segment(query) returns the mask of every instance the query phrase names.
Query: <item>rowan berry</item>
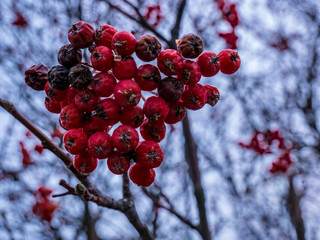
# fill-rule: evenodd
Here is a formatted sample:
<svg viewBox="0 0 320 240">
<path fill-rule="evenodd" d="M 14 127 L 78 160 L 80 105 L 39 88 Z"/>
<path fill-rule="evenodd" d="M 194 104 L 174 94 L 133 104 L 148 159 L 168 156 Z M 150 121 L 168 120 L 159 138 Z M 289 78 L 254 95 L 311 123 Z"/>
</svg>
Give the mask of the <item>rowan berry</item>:
<svg viewBox="0 0 320 240">
<path fill-rule="evenodd" d="M 52 113 L 56 113 L 57 114 L 61 112 L 61 109 L 60 102 L 55 101 L 47 97 L 45 97 L 45 101 L 44 103 L 47 110 Z"/>
<path fill-rule="evenodd" d="M 138 147 L 136 149 L 136 162 L 140 164 L 142 166 L 146 168 L 155 168 L 160 166 L 163 160 L 164 156 L 163 150 L 162 149 L 159 144 L 155 143 L 157 142 L 152 141 L 148 140 L 150 141 L 144 141 L 139 143 Z"/>
<path fill-rule="evenodd" d="M 69 73 L 69 69 L 61 65 L 59 65 L 51 67 L 48 73 L 48 81 L 51 88 L 57 90 L 64 90 L 68 88 L 70 84 L 69 77 L 68 78 Z"/>
<path fill-rule="evenodd" d="M 148 34 L 141 36 L 139 40 L 137 42 L 135 52 L 138 58 L 143 61 L 146 62 L 152 61 L 156 59 L 159 55 L 161 51 L 161 44 L 158 39 L 155 36 Z"/>
<path fill-rule="evenodd" d="M 137 164 L 132 165 L 129 171 L 129 177 L 131 181 L 139 186 L 146 187 L 150 186 L 154 181 L 155 177 L 155 172 L 153 168 L 145 168 L 140 165 L 141 164 L 135 163 Z"/>
<path fill-rule="evenodd" d="M 167 77 L 162 80 L 161 81 L 159 86 L 158 87 L 158 92 L 160 96 L 168 102 L 174 102 L 180 99 L 184 90 L 184 86 L 183 83 L 176 78 L 172 77 Z"/>
<path fill-rule="evenodd" d="M 141 65 L 137 70 L 136 74 L 134 78 L 135 80 L 139 85 L 141 89 L 142 90 L 147 91 L 151 91 L 155 89 L 159 86 L 161 78 L 160 72 L 158 68 L 156 66 L 149 64 L 144 64 L 146 65 Z"/>
<path fill-rule="evenodd" d="M 201 70 L 202 75 L 205 77 L 211 77 L 215 75 L 219 72 L 220 68 L 220 59 L 215 53 L 211 52 L 203 52 L 197 59 L 196 63 L 197 62 Z"/>
<path fill-rule="evenodd" d="M 153 97 L 149 97 L 145 102 L 143 106 L 143 111 L 144 115 L 148 118 L 150 122 L 163 121 L 165 120 L 169 112 L 169 108 L 168 105 L 165 100 L 161 97 L 151 96 Z"/>
<path fill-rule="evenodd" d="M 63 137 L 64 148 L 70 153 L 76 155 L 74 154 L 78 154 L 86 150 L 87 142 L 88 138 L 86 133 L 80 129 L 71 129 L 65 133 Z"/>
<path fill-rule="evenodd" d="M 65 106 L 61 111 L 59 118 L 59 122 L 61 126 L 62 127 L 67 130 L 74 128 L 78 128 L 81 127 L 81 122 L 83 115 L 83 113 L 74 105 L 76 104 L 72 104 Z"/>
<path fill-rule="evenodd" d="M 87 147 L 87 152 L 93 157 L 100 159 L 104 159 L 108 157 L 113 152 L 114 148 L 112 142 L 111 137 L 108 133 L 102 132 L 97 132 L 93 134 L 88 138 Z"/>
<path fill-rule="evenodd" d="M 82 128 L 85 133 L 89 136 L 97 132 L 102 132 L 107 130 L 108 126 L 109 125 L 106 125 L 102 119 L 95 117 L 93 117 L 83 122 L 83 124 Z"/>
<path fill-rule="evenodd" d="M 112 135 L 112 142 L 114 147 L 121 152 L 129 152 L 135 149 L 139 142 L 139 137 L 138 133 L 133 127 L 126 125 L 121 125 L 115 129 Z"/>
<path fill-rule="evenodd" d="M 183 62 L 183 66 L 181 70 L 177 75 L 177 78 L 183 83 L 191 86 L 194 85 L 200 81 L 201 77 L 201 70 L 198 64 L 195 62 L 188 60 L 187 60 Z"/>
<path fill-rule="evenodd" d="M 232 74 L 236 72 L 240 67 L 241 62 L 239 54 L 235 51 L 230 49 L 224 49 L 226 50 L 222 50 L 218 55 L 219 59 L 220 57 L 220 62 L 221 68 L 220 66 L 220 71 L 225 74 Z"/>
<path fill-rule="evenodd" d="M 77 155 L 75 155 L 73 162 L 73 164 L 76 170 L 81 173 L 84 174 L 88 174 L 92 172 L 96 169 L 98 163 L 97 158 L 95 158 L 91 156 L 85 151 Z"/>
<path fill-rule="evenodd" d="M 117 61 L 114 62 L 113 69 L 113 73 L 115 77 L 119 80 L 130 79 L 134 78 L 135 75 L 137 70 L 137 66 L 135 61 L 132 57 L 128 56 L 126 57 L 122 57 L 121 60 Z"/>
<path fill-rule="evenodd" d="M 100 28 L 95 30 L 95 42 L 97 46 L 101 46 L 102 45 L 107 47 L 111 49 L 111 45 L 112 39 L 115 33 L 117 33 L 117 31 L 113 26 L 109 25 L 101 25 Z"/>
<path fill-rule="evenodd" d="M 69 76 L 70 85 L 79 90 L 81 90 L 87 88 L 91 82 L 92 76 L 92 74 L 89 68 L 89 67 L 80 64 L 76 65 L 71 68 L 68 76 Z"/>
<path fill-rule="evenodd" d="M 100 101 L 97 105 L 95 110 L 96 112 L 96 117 L 102 120 L 103 120 L 105 125 L 113 125 L 119 122 L 120 120 L 120 111 L 121 109 L 117 102 L 114 99 L 108 98 Z"/>
<path fill-rule="evenodd" d="M 141 96 L 141 90 L 138 84 L 132 80 L 120 80 L 122 81 L 118 82 L 114 88 L 114 97 L 117 103 L 122 107 L 134 106 L 138 104 L 140 100 Z"/>
<path fill-rule="evenodd" d="M 67 98 L 67 91 L 69 90 L 65 89 L 67 90 L 61 90 L 63 91 L 53 89 L 49 86 L 49 82 L 47 82 L 44 89 L 47 96 L 49 98 L 54 101 L 58 102 L 63 101 Z"/>
<path fill-rule="evenodd" d="M 36 65 L 34 65 L 32 66 L 25 71 L 25 83 L 30 87 L 35 90 L 39 91 L 44 90 L 46 82 L 47 82 L 48 78 L 48 69 L 44 64 L 40 63 Z"/>
<path fill-rule="evenodd" d="M 111 74 L 107 72 L 101 72 L 97 74 L 92 78 L 92 80 L 90 86 L 95 92 L 99 97 L 109 97 L 113 92 L 113 90 L 117 82 L 114 76 Z"/>
<path fill-rule="evenodd" d="M 205 89 L 206 87 L 207 93 L 207 103 L 211 105 L 212 107 L 216 105 L 216 104 L 219 100 L 220 99 L 220 95 L 219 90 L 215 87 L 208 85 L 204 85 Z"/>
<path fill-rule="evenodd" d="M 175 75 L 182 69 L 183 65 L 183 59 L 178 51 L 177 51 L 173 49 L 166 49 L 160 53 L 157 59 L 157 65 L 160 71 L 166 75 L 168 76 Z"/>
<path fill-rule="evenodd" d="M 134 53 L 135 51 L 136 46 L 137 42 L 133 34 L 129 32 L 125 31 L 120 31 L 116 33 L 115 33 L 112 39 L 111 47 L 115 52 L 118 55 L 124 56 L 128 56 Z"/>
<path fill-rule="evenodd" d="M 68 32 L 68 38 L 71 44 L 76 48 L 86 48 L 90 46 L 93 43 L 95 35 L 95 31 L 93 27 L 88 23 L 83 21 L 79 21 L 71 26 Z"/>
<path fill-rule="evenodd" d="M 109 170 L 114 174 L 120 175 L 127 172 L 130 167 L 131 163 L 130 159 L 128 158 L 127 154 L 119 152 L 120 151 L 115 151 L 108 157 L 107 161 L 107 165 Z"/>
<path fill-rule="evenodd" d="M 199 56 L 202 53 L 203 49 L 203 42 L 200 37 L 194 34 L 190 33 L 182 36 L 179 40 L 177 46 L 178 51 L 180 52 L 183 57 L 188 58 L 195 58 Z"/>
<path fill-rule="evenodd" d="M 114 59 L 114 55 L 112 51 L 112 50 L 107 47 L 103 46 L 97 46 L 99 47 L 95 47 L 93 51 L 91 53 L 91 57 L 90 57 L 92 65 L 95 69 L 101 71 L 106 72 L 112 68 L 113 67 Z"/>
<path fill-rule="evenodd" d="M 78 91 L 76 95 L 75 94 L 75 98 L 74 102 L 77 108 L 82 111 L 85 112 L 89 112 L 94 110 L 96 106 L 100 99 L 95 93 L 93 90 L 87 89 L 83 89 L 85 90 Z"/>
<path fill-rule="evenodd" d="M 142 123 L 144 119 L 144 116 L 142 108 L 137 105 L 135 106 L 122 108 L 121 112 L 121 116 L 120 121 L 123 125 L 128 125 L 134 128 L 138 128 Z"/>
<path fill-rule="evenodd" d="M 140 127 L 140 131 L 141 135 L 144 140 L 152 140 L 156 142 L 160 142 L 164 139 L 166 132 L 166 127 L 163 121 L 151 122 L 147 119 L 146 118 Z"/>
<path fill-rule="evenodd" d="M 178 122 L 183 120 L 186 114 L 186 109 L 182 101 L 180 99 L 179 101 L 170 103 L 169 106 L 169 112 L 165 120 L 165 123 L 170 124 L 174 124 Z"/>
<path fill-rule="evenodd" d="M 200 84 L 197 84 L 193 86 L 189 86 L 187 85 L 186 84 L 184 93 L 182 95 L 182 100 L 185 107 L 192 110 L 196 110 L 200 109 L 204 106 L 207 101 L 207 91 L 205 87 Z"/>
</svg>

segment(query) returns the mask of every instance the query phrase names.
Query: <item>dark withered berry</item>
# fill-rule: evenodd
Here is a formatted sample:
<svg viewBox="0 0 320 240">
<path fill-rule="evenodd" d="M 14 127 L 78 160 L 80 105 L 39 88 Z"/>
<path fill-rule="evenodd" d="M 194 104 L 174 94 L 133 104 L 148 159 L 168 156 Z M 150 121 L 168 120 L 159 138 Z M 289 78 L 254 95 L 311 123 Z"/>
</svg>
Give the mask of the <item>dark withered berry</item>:
<svg viewBox="0 0 320 240">
<path fill-rule="evenodd" d="M 58 62 L 62 65 L 68 68 L 72 68 L 71 67 L 80 63 L 82 58 L 82 53 L 80 49 L 75 48 L 72 44 L 68 44 L 61 47 L 58 53 Z"/>
<path fill-rule="evenodd" d="M 172 77 L 167 77 L 162 80 L 161 80 L 160 84 L 158 88 L 158 92 L 160 96 L 168 102 L 174 102 L 180 99 L 182 95 L 184 88 L 184 87 L 183 83 L 176 78 Z"/>
<path fill-rule="evenodd" d="M 142 37 L 138 40 L 135 51 L 138 58 L 145 62 L 148 62 L 153 60 L 157 58 L 161 51 L 161 44 L 158 39 L 155 36 L 148 34 L 142 36 L 140 36 Z"/>
<path fill-rule="evenodd" d="M 54 89 L 59 90 L 64 90 L 68 88 L 70 84 L 68 76 L 69 72 L 69 69 L 65 67 L 60 65 L 56 65 L 51 68 L 48 73 L 48 78 L 49 86 Z"/>
<path fill-rule="evenodd" d="M 177 47 L 178 51 L 180 52 L 183 57 L 188 58 L 195 58 L 199 56 L 202 53 L 203 49 L 203 42 L 201 39 L 201 38 L 194 34 L 190 33 L 191 34 L 186 34 L 181 37 L 178 42 Z"/>
<path fill-rule="evenodd" d="M 40 63 L 39 64 L 31 66 L 30 68 L 25 71 L 25 81 L 28 86 L 35 90 L 39 91 L 44 90 L 46 83 L 48 79 L 48 69 L 44 64 Z"/>
<path fill-rule="evenodd" d="M 85 88 L 90 85 L 92 77 L 92 74 L 89 68 L 89 67 L 79 64 L 70 69 L 69 78 L 71 85 L 75 88 L 79 90 L 81 90 Z"/>
</svg>

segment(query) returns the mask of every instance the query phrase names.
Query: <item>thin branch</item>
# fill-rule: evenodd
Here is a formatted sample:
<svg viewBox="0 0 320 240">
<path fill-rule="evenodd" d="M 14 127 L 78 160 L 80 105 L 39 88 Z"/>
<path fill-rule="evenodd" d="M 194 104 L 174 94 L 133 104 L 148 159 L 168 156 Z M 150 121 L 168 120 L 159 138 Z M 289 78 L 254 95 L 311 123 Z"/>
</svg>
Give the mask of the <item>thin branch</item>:
<svg viewBox="0 0 320 240">
<path fill-rule="evenodd" d="M 180 29 L 180 25 L 182 20 L 182 15 L 183 17 L 184 10 L 186 6 L 186 0 L 181 0 L 181 1 L 178 8 L 177 13 L 175 24 L 172 28 L 171 31 L 171 38 L 170 43 L 171 43 L 170 47 L 175 49 L 176 48 L 175 44 L 175 40 L 179 38 Z"/>
</svg>

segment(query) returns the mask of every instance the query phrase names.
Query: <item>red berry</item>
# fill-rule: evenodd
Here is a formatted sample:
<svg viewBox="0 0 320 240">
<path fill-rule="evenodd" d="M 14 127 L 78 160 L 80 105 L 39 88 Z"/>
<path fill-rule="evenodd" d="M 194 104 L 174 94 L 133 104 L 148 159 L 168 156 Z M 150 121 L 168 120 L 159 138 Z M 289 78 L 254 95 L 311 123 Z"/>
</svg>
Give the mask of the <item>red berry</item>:
<svg viewBox="0 0 320 240">
<path fill-rule="evenodd" d="M 98 162 L 96 158 L 92 157 L 86 152 L 82 152 L 74 157 L 73 164 L 77 171 L 84 174 L 88 174 L 92 172 L 96 169 Z"/>
<path fill-rule="evenodd" d="M 155 177 L 155 172 L 153 168 L 145 168 L 140 165 L 141 164 L 135 163 L 137 164 L 132 165 L 129 171 L 129 177 L 131 181 L 139 186 L 146 187 L 150 186 L 154 181 Z"/>
<path fill-rule="evenodd" d="M 195 58 L 199 56 L 202 53 L 203 49 L 203 42 L 201 39 L 201 38 L 194 34 L 190 33 L 191 34 L 186 34 L 181 37 L 178 42 L 177 47 L 178 51 L 180 52 L 183 57 L 188 58 Z"/>
<path fill-rule="evenodd" d="M 59 122 L 61 126 L 62 127 L 67 130 L 74 128 L 78 128 L 81 127 L 81 122 L 83 115 L 83 113 L 74 105 L 76 104 L 71 104 L 66 106 L 65 106 L 60 113 Z"/>
<path fill-rule="evenodd" d="M 201 84 L 197 84 L 193 86 L 190 86 L 186 85 L 184 93 L 182 95 L 182 100 L 185 107 L 192 110 L 196 110 L 200 109 L 204 106 L 207 101 L 207 91 L 205 87 L 204 88 Z"/>
<path fill-rule="evenodd" d="M 138 104 L 140 100 L 141 96 L 141 90 L 138 84 L 132 80 L 123 80 L 119 82 L 115 85 L 114 92 L 114 97 L 117 103 L 122 107 L 134 106 Z"/>
<path fill-rule="evenodd" d="M 88 138 L 86 133 L 83 131 L 79 129 L 71 129 L 64 134 L 63 140 L 65 149 L 70 153 L 76 155 L 74 154 L 78 154 L 82 152 L 86 149 L 87 143 Z"/>
<path fill-rule="evenodd" d="M 156 59 L 160 53 L 161 51 L 161 44 L 158 39 L 154 36 L 150 34 L 146 34 L 146 35 L 141 36 L 137 43 L 135 51 L 138 58 L 143 61 L 146 62 L 152 61 Z"/>
<path fill-rule="evenodd" d="M 186 114 L 186 109 L 182 101 L 178 100 L 180 101 L 174 102 L 169 104 L 169 113 L 165 120 L 165 123 L 170 124 L 174 124 L 180 121 L 182 121 Z"/>
<path fill-rule="evenodd" d="M 87 145 L 88 148 L 87 151 L 91 156 L 100 159 L 104 159 L 108 157 L 113 152 L 114 148 L 112 142 L 111 137 L 108 133 L 102 132 L 96 132 L 89 137 Z"/>
<path fill-rule="evenodd" d="M 181 70 L 177 75 L 177 78 L 183 83 L 191 86 L 194 85 L 200 81 L 201 77 L 201 70 L 198 64 L 195 62 L 189 60 L 185 60 L 183 64 L 183 68 Z"/>
<path fill-rule="evenodd" d="M 68 44 L 61 47 L 58 53 L 58 62 L 62 65 L 68 68 L 70 68 L 80 63 L 82 59 L 82 53 L 80 49 L 74 47 L 72 44 Z"/>
<path fill-rule="evenodd" d="M 115 129 L 112 135 L 112 142 L 114 147 L 121 152 L 129 152 L 135 149 L 139 142 L 139 137 L 138 133 L 135 129 L 130 126 L 126 125 L 120 125 L 119 127 Z"/>
<path fill-rule="evenodd" d="M 118 151 L 114 151 L 108 158 L 107 160 L 107 164 L 108 168 L 111 172 L 115 174 L 120 175 L 126 172 L 127 172 L 130 167 L 131 162 L 127 155 Z"/>
<path fill-rule="evenodd" d="M 95 92 L 99 97 L 109 97 L 113 92 L 113 90 L 117 82 L 113 75 L 109 73 L 105 72 L 101 72 L 97 74 L 92 78 L 92 80 L 90 86 Z"/>
<path fill-rule="evenodd" d="M 74 103 L 75 99 L 75 96 L 77 93 L 79 91 L 71 86 L 67 89 L 67 93 L 66 95 L 67 99 L 66 99 L 68 104 L 70 104 Z"/>
<path fill-rule="evenodd" d="M 211 77 L 215 75 L 219 72 L 220 68 L 220 62 L 219 58 L 215 53 L 211 52 L 204 52 L 197 58 L 197 62 L 200 67 L 202 75 L 205 77 Z"/>
<path fill-rule="evenodd" d="M 144 118 L 144 116 L 142 108 L 137 105 L 136 106 L 130 107 L 126 107 L 121 110 L 121 115 L 120 122 L 124 125 L 128 125 L 134 128 L 138 128 L 142 123 Z"/>
<path fill-rule="evenodd" d="M 113 66 L 114 60 L 114 56 L 112 50 L 107 47 L 103 46 L 99 46 L 95 48 L 94 49 L 91 53 L 91 57 L 90 57 L 92 65 L 95 69 L 101 71 L 106 72 L 112 68 Z"/>
<path fill-rule="evenodd" d="M 30 87 L 35 90 L 39 91 L 44 90 L 46 82 L 47 82 L 48 78 L 48 69 L 44 64 L 40 63 L 36 65 L 34 65 L 32 66 L 25 71 L 25 83 Z"/>
<path fill-rule="evenodd" d="M 144 141 L 139 143 L 138 147 L 136 149 L 136 162 L 140 164 L 142 166 L 146 168 L 155 168 L 160 166 L 163 160 L 164 156 L 163 150 L 161 149 L 160 145 L 153 141 Z"/>
<path fill-rule="evenodd" d="M 80 21 L 72 25 L 68 32 L 68 38 L 70 42 L 74 47 L 79 48 L 86 48 L 90 46 L 93 42 L 94 41 L 95 33 L 94 29 L 89 23 L 82 21 Z"/>
<path fill-rule="evenodd" d="M 116 54 L 123 56 L 128 56 L 134 53 L 135 51 L 137 41 L 132 33 L 125 31 L 120 31 L 116 33 L 115 33 L 112 39 L 112 50 L 114 50 Z"/>
<path fill-rule="evenodd" d="M 84 112 L 90 112 L 95 109 L 96 106 L 100 99 L 99 98 L 95 93 L 94 91 L 89 89 L 85 89 L 85 90 L 78 91 L 76 95 L 75 96 L 75 104 L 78 109 Z"/>
<path fill-rule="evenodd" d="M 59 102 L 65 100 L 67 97 L 67 91 L 69 90 L 65 89 L 67 90 L 61 90 L 63 91 L 53 89 L 50 87 L 48 82 L 47 82 L 44 89 L 46 94 L 51 100 Z"/>
<path fill-rule="evenodd" d="M 131 79 L 134 78 L 135 75 L 137 70 L 137 66 L 135 61 L 132 57 L 128 56 L 129 57 L 122 57 L 120 61 L 116 61 L 114 62 L 113 71 L 114 76 L 119 80 L 127 79 Z"/>
<path fill-rule="evenodd" d="M 208 85 L 204 85 L 205 89 L 206 87 L 207 93 L 207 103 L 211 105 L 212 107 L 216 105 L 216 104 L 219 100 L 220 99 L 220 95 L 219 90 L 215 87 Z"/>
<path fill-rule="evenodd" d="M 92 117 L 92 118 L 84 122 L 83 123 L 83 131 L 89 136 L 93 134 L 93 133 L 106 131 L 107 133 L 108 125 L 106 125 L 102 119 L 96 117 Z"/>
<path fill-rule="evenodd" d="M 159 95 L 163 98 L 168 102 L 174 102 L 180 99 L 184 90 L 183 83 L 176 78 L 172 77 L 167 77 L 162 80 L 161 80 L 158 90 Z"/>
<path fill-rule="evenodd" d="M 120 112 L 121 108 L 120 107 L 114 99 L 107 98 L 99 102 L 96 107 L 97 118 L 98 118 L 104 121 L 105 125 L 113 125 L 119 122 L 120 120 Z"/>
<path fill-rule="evenodd" d="M 163 140 L 165 136 L 166 132 L 166 127 L 163 121 L 151 122 L 146 119 L 145 119 L 141 126 L 140 127 L 140 131 L 141 135 L 144 140 L 152 140 L 156 142 L 159 142 Z"/>
<path fill-rule="evenodd" d="M 159 97 L 151 96 L 153 97 L 149 97 L 145 102 L 143 106 L 143 110 L 144 114 L 149 120 L 151 122 L 160 121 L 164 121 L 167 116 L 169 112 L 169 108 L 167 103 L 166 102 L 163 98 Z"/>
<path fill-rule="evenodd" d="M 147 91 L 151 91 L 155 89 L 159 86 L 161 78 L 160 72 L 158 68 L 156 66 L 149 64 L 144 64 L 146 65 L 141 65 L 137 70 L 135 77 L 134 77 L 136 82 L 138 83 L 141 89 L 142 90 Z"/>
<path fill-rule="evenodd" d="M 236 72 L 240 67 L 241 62 L 240 57 L 236 51 L 229 49 L 225 49 L 218 54 L 219 59 L 220 57 L 220 62 L 221 68 L 220 66 L 220 71 L 225 74 L 232 74 Z"/>
<path fill-rule="evenodd" d="M 160 71 L 166 75 L 168 76 L 175 75 L 182 69 L 183 65 L 183 59 L 178 51 L 177 51 L 173 49 L 167 49 L 163 51 L 162 51 L 158 57 L 157 60 L 157 65 Z"/>
<path fill-rule="evenodd" d="M 45 106 L 49 112 L 58 114 L 59 113 L 61 112 L 61 107 L 60 102 L 55 101 L 47 97 L 45 97 L 45 103 L 44 101 Z"/>
<path fill-rule="evenodd" d="M 111 42 L 114 35 L 117 31 L 113 26 L 107 25 L 102 25 L 101 24 L 100 29 L 96 29 L 95 34 L 95 42 L 97 46 L 101 46 L 102 45 L 107 47 L 111 49 Z"/>
</svg>

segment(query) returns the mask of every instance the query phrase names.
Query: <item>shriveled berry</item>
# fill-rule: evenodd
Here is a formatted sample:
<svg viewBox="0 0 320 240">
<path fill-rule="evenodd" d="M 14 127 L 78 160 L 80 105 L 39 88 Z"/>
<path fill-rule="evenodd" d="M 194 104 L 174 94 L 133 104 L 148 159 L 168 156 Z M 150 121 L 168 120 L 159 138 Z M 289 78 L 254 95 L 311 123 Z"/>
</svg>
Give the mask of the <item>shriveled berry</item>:
<svg viewBox="0 0 320 240">
<path fill-rule="evenodd" d="M 134 78 L 135 75 L 137 70 L 137 66 L 135 61 L 132 57 L 128 56 L 126 57 L 122 57 L 119 61 L 115 61 L 113 67 L 113 73 L 115 77 L 119 80 L 127 79 L 131 79 Z"/>
<path fill-rule="evenodd" d="M 169 112 L 169 108 L 168 105 L 165 100 L 161 97 L 151 96 L 145 102 L 143 106 L 143 110 L 144 114 L 149 120 L 151 122 L 160 121 L 164 121 L 166 118 Z"/>
<path fill-rule="evenodd" d="M 99 98 L 95 93 L 93 90 L 87 89 L 83 89 L 85 90 L 78 91 L 76 95 L 75 96 L 75 102 L 74 102 L 77 108 L 82 111 L 87 112 L 93 111 L 95 108 L 100 99 Z"/>
<path fill-rule="evenodd" d="M 154 181 L 155 177 L 155 172 L 153 168 L 145 168 L 140 165 L 141 164 L 135 163 L 137 164 L 132 165 L 129 171 L 129 177 L 131 181 L 139 186 L 146 187 L 150 186 Z"/>
<path fill-rule="evenodd" d="M 208 85 L 204 85 L 205 89 L 206 87 L 207 93 L 207 103 L 211 105 L 212 107 L 216 105 L 220 98 L 220 94 L 218 89 L 215 87 Z"/>
<path fill-rule="evenodd" d="M 93 27 L 88 23 L 83 21 L 79 21 L 71 26 L 68 32 L 68 38 L 70 42 L 74 47 L 79 48 L 86 48 L 90 46 L 93 43 L 95 35 L 95 31 Z"/>
<path fill-rule="evenodd" d="M 86 150 L 87 142 L 88 138 L 86 133 L 80 129 L 71 129 L 65 133 L 63 139 L 64 146 L 67 151 L 72 154 L 78 154 Z"/>
<path fill-rule="evenodd" d="M 93 157 L 100 159 L 104 159 L 108 157 L 113 152 L 114 148 L 112 142 L 111 137 L 108 133 L 102 132 L 96 132 L 89 137 L 87 145 L 88 148 L 87 149 L 88 153 Z"/>
<path fill-rule="evenodd" d="M 101 71 L 106 72 L 112 68 L 113 67 L 114 59 L 114 55 L 112 51 L 112 50 L 107 47 L 103 46 L 99 46 L 95 48 L 94 49 L 91 53 L 91 57 L 90 57 L 92 65 L 95 69 Z"/>
<path fill-rule="evenodd" d="M 73 162 L 73 164 L 77 171 L 84 174 L 88 174 L 92 172 L 96 169 L 98 163 L 97 159 L 91 156 L 85 151 L 77 155 L 75 155 Z"/>
<path fill-rule="evenodd" d="M 144 140 L 152 140 L 156 142 L 159 142 L 163 140 L 165 136 L 166 132 L 166 127 L 163 121 L 151 122 L 146 119 L 145 119 L 141 126 L 140 127 L 140 131 L 141 135 Z"/>
<path fill-rule="evenodd" d="M 92 80 L 90 86 L 95 92 L 99 97 L 109 97 L 113 92 L 113 90 L 117 82 L 113 75 L 107 72 L 101 72 L 97 74 L 92 78 Z"/>
<path fill-rule="evenodd" d="M 204 106 L 207 101 L 207 91 L 205 87 L 200 84 L 195 84 L 197 85 L 191 86 L 186 85 L 184 93 L 182 95 L 182 100 L 185 107 L 192 110 L 196 110 L 200 109 Z"/>
<path fill-rule="evenodd" d="M 73 128 L 77 128 L 81 127 L 81 122 L 83 115 L 83 113 L 74 105 L 76 104 L 72 104 L 65 106 L 62 110 L 60 114 L 59 121 L 60 124 L 64 129 L 69 130 Z"/>
<path fill-rule="evenodd" d="M 63 91 L 53 89 L 50 87 L 48 81 L 45 86 L 45 92 L 48 97 L 52 100 L 58 102 L 65 100 L 67 97 L 67 91 L 69 90 L 65 89 L 67 90 L 61 90 Z"/>
<path fill-rule="evenodd" d="M 114 35 L 117 31 L 113 26 L 109 25 L 101 25 L 100 28 L 95 30 L 95 42 L 97 46 L 102 46 L 100 45 L 106 46 L 111 49 L 111 42 Z"/>
<path fill-rule="evenodd" d="M 172 77 L 167 77 L 162 80 L 161 80 L 158 90 L 159 95 L 163 98 L 168 102 L 174 102 L 180 99 L 184 90 L 183 83 L 176 78 Z"/>
<path fill-rule="evenodd" d="M 126 125 L 120 125 L 119 127 L 115 129 L 112 135 L 112 142 L 114 147 L 121 152 L 129 152 L 135 149 L 139 142 L 139 137 L 138 133 L 135 129 L 130 126 Z"/>
<path fill-rule="evenodd" d="M 183 64 L 183 67 L 179 73 L 178 72 L 177 78 L 183 83 L 190 86 L 194 85 L 200 81 L 201 77 L 201 70 L 198 64 L 195 62 L 189 60 L 185 60 Z"/>
<path fill-rule="evenodd" d="M 220 68 L 220 59 L 215 53 L 211 52 L 203 52 L 197 59 L 196 63 L 197 62 L 201 70 L 202 75 L 205 77 L 211 77 L 215 75 L 219 72 Z"/>
<path fill-rule="evenodd" d="M 36 65 L 34 65 L 32 66 L 25 71 L 25 83 L 30 87 L 35 90 L 39 91 L 44 90 L 46 82 L 47 82 L 48 78 L 48 69 L 44 64 L 40 63 Z"/>
<path fill-rule="evenodd" d="M 120 121 L 123 125 L 128 125 L 134 128 L 138 128 L 142 123 L 144 118 L 144 116 L 142 108 L 137 105 L 135 106 L 122 108 L 121 112 L 121 116 Z"/>
<path fill-rule="evenodd" d="M 123 80 L 119 82 L 115 85 L 114 92 L 114 97 L 117 103 L 122 107 L 134 106 L 138 104 L 140 100 L 141 96 L 141 90 L 138 84 L 132 80 Z"/>
<path fill-rule="evenodd" d="M 137 70 L 136 74 L 134 78 L 135 80 L 139 85 L 141 89 L 142 90 L 147 91 L 151 91 L 155 89 L 159 86 L 161 79 L 160 71 L 159 70 L 156 66 L 149 64 L 144 64 L 146 65 L 141 65 Z"/>
<path fill-rule="evenodd" d="M 190 33 L 182 36 L 179 40 L 177 46 L 178 51 L 180 52 L 183 57 L 188 58 L 195 58 L 199 56 L 202 53 L 203 49 L 203 42 L 200 37 L 194 34 Z"/>
<path fill-rule="evenodd" d="M 174 124 L 183 120 L 186 114 L 186 109 L 182 101 L 180 100 L 176 102 L 174 102 L 169 104 L 169 112 L 165 120 L 165 123 L 170 124 Z"/>
<path fill-rule="evenodd" d="M 48 80 L 50 87 L 56 90 L 64 90 L 68 88 L 70 84 L 69 78 L 68 77 L 69 73 L 69 69 L 63 66 L 59 65 L 55 66 L 54 66 L 49 70 L 48 75 Z"/>
<path fill-rule="evenodd" d="M 92 75 L 91 71 L 90 71 L 89 67 L 86 66 L 81 64 L 79 64 L 74 66 L 70 69 L 69 76 L 69 80 L 72 86 L 77 89 L 80 90 L 85 89 L 91 83 Z"/>
<path fill-rule="evenodd" d="M 108 158 L 107 160 L 107 164 L 108 168 L 111 172 L 115 174 L 120 175 L 127 172 L 130 167 L 131 163 L 131 162 L 127 155 L 118 151 L 114 151 Z"/>
<path fill-rule="evenodd" d="M 70 68 L 80 63 L 82 59 L 82 53 L 80 49 L 74 47 L 72 44 L 68 44 L 61 47 L 58 53 L 58 62 L 62 65 L 68 68 Z"/>
<path fill-rule="evenodd" d="M 115 33 L 112 39 L 111 47 L 115 52 L 117 54 L 123 56 L 128 56 L 134 53 L 135 51 L 137 41 L 132 33 L 125 31 L 120 31 L 116 33 Z"/>
<path fill-rule="evenodd" d="M 165 49 L 167 50 L 163 50 L 159 55 L 157 59 L 157 65 L 160 71 L 166 75 L 169 76 L 173 75 L 177 75 L 180 70 L 182 69 L 183 65 L 183 59 L 178 51 L 177 51 L 173 49 Z"/>
<path fill-rule="evenodd" d="M 142 166 L 146 168 L 155 168 L 160 166 L 163 160 L 164 156 L 163 150 L 162 149 L 159 144 L 155 143 L 157 142 L 152 141 L 148 140 L 150 141 L 144 141 L 139 143 L 138 147 L 136 149 L 136 162 L 140 164 Z"/>
<path fill-rule="evenodd" d="M 224 49 L 226 50 L 222 50 L 218 55 L 219 59 L 220 57 L 220 62 L 221 68 L 220 66 L 220 71 L 225 74 L 232 74 L 236 72 L 240 67 L 241 62 L 239 54 L 235 51 L 231 49 Z"/>
<path fill-rule="evenodd" d="M 121 109 L 117 102 L 114 99 L 108 98 L 99 102 L 96 107 L 96 117 L 103 120 L 106 125 L 113 125 L 119 122 L 120 120 L 120 111 Z"/>
<path fill-rule="evenodd" d="M 61 109 L 60 102 L 55 101 L 47 97 L 45 97 L 45 101 L 44 103 L 47 110 L 52 113 L 57 113 L 57 114 L 61 112 Z"/>
<path fill-rule="evenodd" d="M 146 34 L 146 35 L 141 36 L 137 43 L 135 51 L 138 58 L 143 61 L 146 62 L 152 61 L 156 59 L 159 55 L 161 51 L 161 46 L 162 48 L 160 41 L 154 36 L 150 34 Z"/>
</svg>

